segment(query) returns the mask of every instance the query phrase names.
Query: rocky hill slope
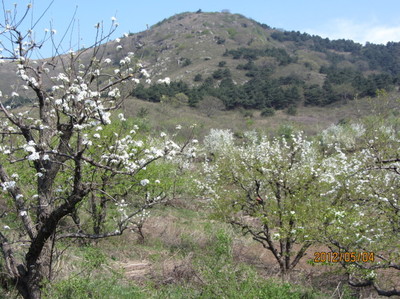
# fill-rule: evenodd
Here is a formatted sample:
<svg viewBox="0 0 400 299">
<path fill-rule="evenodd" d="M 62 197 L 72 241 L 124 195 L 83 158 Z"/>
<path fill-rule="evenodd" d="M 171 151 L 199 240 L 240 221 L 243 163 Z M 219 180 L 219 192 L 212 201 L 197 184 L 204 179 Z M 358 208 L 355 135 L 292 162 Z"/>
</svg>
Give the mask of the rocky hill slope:
<svg viewBox="0 0 400 299">
<path fill-rule="evenodd" d="M 298 32 L 287 32 L 275 29 L 237 14 L 223 13 L 199 13 L 183 13 L 164 20 L 142 32 L 122 37 L 107 44 L 105 54 L 116 65 L 129 52 L 133 52 L 143 63 L 150 74 L 153 83 L 168 76 L 172 82 L 182 82 L 166 88 L 165 86 L 141 86 L 132 94 L 139 98 L 156 102 L 163 97 L 172 98 L 177 94 L 184 94 L 184 99 L 190 106 L 195 106 L 206 97 L 219 98 L 228 109 L 238 107 L 261 109 L 266 108 L 280 109 L 300 105 L 324 105 L 339 101 L 347 101 L 357 97 L 374 96 L 377 89 L 397 90 L 399 84 L 400 64 L 400 43 L 389 43 L 385 45 L 368 44 L 364 46 L 349 40 L 331 40 Z M 3 64 L 0 70 L 0 90 L 11 93 L 13 87 L 14 73 L 7 64 Z M 122 50 L 116 50 L 118 45 L 122 46 Z"/>
</svg>

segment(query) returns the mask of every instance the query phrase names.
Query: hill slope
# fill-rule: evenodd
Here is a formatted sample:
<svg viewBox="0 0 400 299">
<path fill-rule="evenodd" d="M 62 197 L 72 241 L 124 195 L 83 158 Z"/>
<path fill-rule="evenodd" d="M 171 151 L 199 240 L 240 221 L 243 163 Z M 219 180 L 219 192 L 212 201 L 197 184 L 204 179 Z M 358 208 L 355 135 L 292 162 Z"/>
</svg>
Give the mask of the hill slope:
<svg viewBox="0 0 400 299">
<path fill-rule="evenodd" d="M 143 32 L 126 36 L 106 44 L 105 54 L 116 65 L 129 52 L 134 52 L 143 62 L 151 75 L 153 86 L 140 86 L 133 93 L 135 97 L 155 102 L 167 100 L 184 102 L 196 107 L 205 97 L 215 102 L 216 97 L 228 109 L 239 107 L 261 109 L 268 108 L 281 109 L 293 106 L 306 105 L 324 105 L 339 101 L 346 101 L 357 97 L 374 96 L 377 89 L 396 90 L 399 84 L 400 64 L 400 43 L 389 43 L 385 46 L 370 44 L 363 46 L 348 40 L 338 40 L 334 41 L 298 32 L 286 32 L 274 29 L 238 14 L 222 13 L 182 13 L 162 21 Z M 7 64 L 3 64 L 0 70 L 0 90 L 6 93 L 12 93 L 14 74 Z M 168 86 L 154 83 L 168 76 L 174 82 L 183 82 Z M 115 50 L 118 45 L 123 47 L 120 51 Z"/>
<path fill-rule="evenodd" d="M 147 31 L 122 39 L 121 43 L 125 49 L 134 49 L 137 55 L 144 60 L 155 80 L 170 77 L 172 81 L 182 81 L 188 85 L 173 86 L 168 89 L 157 87 L 145 90 L 141 86 L 135 95 L 140 98 L 152 101 L 160 101 L 163 95 L 171 97 L 178 93 L 184 93 L 188 98 L 189 104 L 195 106 L 205 96 L 212 96 L 221 99 L 227 108 L 243 107 L 261 109 L 267 107 L 279 109 L 303 103 L 307 105 L 324 105 L 357 97 L 374 96 L 377 89 L 397 90 L 400 65 L 400 43 L 389 43 L 385 46 L 370 44 L 363 46 L 348 40 L 331 40 L 296 32 L 283 32 L 239 15 L 224 13 L 184 13 L 172 17 L 153 26 Z M 118 61 L 119 56 L 115 56 L 114 61 Z"/>
</svg>

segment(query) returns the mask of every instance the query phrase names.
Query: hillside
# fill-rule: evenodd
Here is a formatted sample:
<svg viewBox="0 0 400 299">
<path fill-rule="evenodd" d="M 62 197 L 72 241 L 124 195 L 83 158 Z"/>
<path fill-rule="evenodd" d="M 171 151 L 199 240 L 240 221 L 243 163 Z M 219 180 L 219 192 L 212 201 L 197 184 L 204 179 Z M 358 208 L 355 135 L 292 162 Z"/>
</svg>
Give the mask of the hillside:
<svg viewBox="0 0 400 299">
<path fill-rule="evenodd" d="M 112 60 L 115 67 L 128 52 L 134 52 L 136 57 L 141 60 L 150 74 L 152 81 L 152 85 L 140 85 L 132 93 L 134 97 L 153 102 L 167 101 L 183 103 L 196 108 L 204 99 L 207 106 L 222 106 L 227 109 L 242 107 L 246 109 L 281 109 L 312 105 L 323 106 L 336 102 L 346 102 L 355 98 L 375 96 L 377 89 L 397 91 L 399 83 L 400 65 L 400 43 L 389 43 L 385 45 L 368 44 L 364 46 L 349 40 L 337 40 L 333 41 L 304 33 L 277 30 L 238 14 L 197 12 L 179 14 L 164 20 L 152 26 L 146 31 L 125 36 L 105 44 L 104 55 Z M 14 72 L 6 62 L 0 68 L 0 88 L 6 95 L 16 90 L 13 84 Z M 169 85 L 156 82 L 168 76 L 173 83 Z M 85 55 L 81 57 L 84 63 Z M 267 110 L 264 114 L 272 113 Z"/>
<path fill-rule="evenodd" d="M 323 106 L 334 102 L 351 100 L 357 97 L 374 96 L 377 89 L 397 90 L 400 61 L 397 54 L 400 50 L 399 43 L 391 43 L 385 46 L 369 44 L 363 46 L 348 40 L 339 40 L 335 41 L 297 32 L 283 32 L 239 15 L 224 13 L 183 13 L 165 20 L 153 26 L 147 31 L 121 39 L 121 44 L 125 50 L 134 50 L 138 57 L 144 60 L 150 71 L 154 82 L 169 76 L 173 82 L 181 81 L 185 84 L 171 86 L 167 89 L 163 84 L 145 90 L 141 85 L 134 95 L 142 99 L 159 102 L 163 95 L 172 98 L 178 93 L 186 94 L 189 105 L 195 106 L 206 96 L 211 96 L 221 99 L 227 109 L 238 107 L 261 109 L 268 107 L 278 109 L 305 104 Z M 113 56 L 116 64 L 122 56 L 122 53 Z M 111 50 L 108 55 L 114 55 Z"/>
</svg>

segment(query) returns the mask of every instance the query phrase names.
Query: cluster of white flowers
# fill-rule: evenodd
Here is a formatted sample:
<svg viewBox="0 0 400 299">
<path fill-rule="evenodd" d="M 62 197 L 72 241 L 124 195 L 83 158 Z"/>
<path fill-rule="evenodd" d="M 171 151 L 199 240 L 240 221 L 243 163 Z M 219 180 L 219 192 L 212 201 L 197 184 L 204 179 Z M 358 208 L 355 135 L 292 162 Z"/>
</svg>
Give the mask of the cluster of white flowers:
<svg viewBox="0 0 400 299">
<path fill-rule="evenodd" d="M 347 149 L 352 148 L 356 145 L 359 138 L 366 132 L 365 128 L 362 124 L 356 123 L 357 124 L 343 125 L 333 125 L 327 129 L 323 131 L 321 135 L 322 137 L 322 141 L 326 144 L 331 145 L 335 143 L 339 143 L 343 147 Z"/>
<path fill-rule="evenodd" d="M 165 77 L 167 78 L 157 80 L 157 83 L 161 83 L 160 84 L 164 83 L 168 85 L 170 84 L 171 80 L 169 77 Z"/>
<path fill-rule="evenodd" d="M 135 215 L 131 221 L 131 222 L 137 226 L 138 225 L 140 225 L 144 223 L 146 219 L 150 216 L 150 211 L 148 211 L 145 209 L 143 209 L 142 212 Z M 132 231 L 136 230 L 134 229 L 136 228 L 132 227 Z"/>
<path fill-rule="evenodd" d="M 135 138 L 134 134 L 139 127 L 135 126 L 130 132 L 130 134 L 120 137 L 115 132 L 115 137 L 114 144 L 104 149 L 101 158 L 104 162 L 110 165 L 118 165 L 125 171 L 133 173 L 144 167 L 151 161 L 164 157 L 168 160 L 178 159 L 176 157 L 181 150 L 180 146 L 172 140 L 168 138 L 166 134 L 160 135 L 164 138 L 160 140 L 156 138 L 145 141 Z M 195 143 L 190 146 L 186 146 L 185 151 L 183 156 L 187 156 L 194 157 L 196 150 Z M 95 138 L 100 138 L 100 134 L 96 133 L 92 136 Z"/>
<path fill-rule="evenodd" d="M 120 220 L 123 220 L 127 218 L 126 209 L 127 211 L 128 203 L 124 200 L 119 201 L 121 202 L 116 202 L 115 204 L 117 207 L 118 212 L 119 212 L 121 216 L 122 214 L 122 219 Z"/>
<path fill-rule="evenodd" d="M 35 77 L 31 76 L 33 77 L 28 76 L 24 68 L 23 69 L 23 65 L 19 64 L 18 67 L 17 76 L 23 80 L 26 84 L 30 84 L 35 87 L 38 87 L 38 83 Z"/>
<path fill-rule="evenodd" d="M 146 69 L 141 69 L 140 71 L 142 75 L 146 78 L 149 78 L 150 76 L 150 75 L 147 71 Z"/>
<path fill-rule="evenodd" d="M 114 98 L 119 98 L 121 96 L 119 88 L 117 88 L 117 87 L 113 89 L 108 92 L 108 96 Z"/>
<path fill-rule="evenodd" d="M 35 142 L 31 140 L 26 144 L 23 145 L 24 150 L 30 154 L 27 158 L 29 159 L 27 160 L 33 161 L 38 160 L 40 157 L 39 153 L 36 150 L 35 146 L 36 146 Z"/>
<path fill-rule="evenodd" d="M 229 151 L 230 149 L 234 144 L 234 138 L 233 133 L 229 130 L 215 129 L 211 129 L 209 134 L 204 138 L 204 145 L 206 150 L 211 153 L 222 153 L 225 151 Z"/>
<path fill-rule="evenodd" d="M 11 190 L 16 186 L 16 182 L 14 181 L 6 181 L 2 183 L 1 184 L 2 189 L 3 187 L 3 191 L 6 191 Z"/>
</svg>

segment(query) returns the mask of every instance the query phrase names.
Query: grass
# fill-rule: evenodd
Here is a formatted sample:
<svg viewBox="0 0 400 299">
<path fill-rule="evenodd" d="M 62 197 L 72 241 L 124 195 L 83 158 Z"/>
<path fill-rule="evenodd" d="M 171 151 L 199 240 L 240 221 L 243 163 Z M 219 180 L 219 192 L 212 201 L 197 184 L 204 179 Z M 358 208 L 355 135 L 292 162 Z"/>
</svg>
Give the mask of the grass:
<svg viewBox="0 0 400 299">
<path fill-rule="evenodd" d="M 124 111 L 127 116 L 136 117 L 141 110 L 145 109 L 147 113 L 145 117 L 141 119 L 144 125 L 157 131 L 165 131 L 174 132 L 177 124 L 181 124 L 184 127 L 188 127 L 193 124 L 197 124 L 197 137 L 201 139 L 208 134 L 211 128 L 230 129 L 239 136 L 244 132 L 253 130 L 270 134 L 276 134 L 285 127 L 290 126 L 304 131 L 308 134 L 315 134 L 328 127 L 345 119 L 353 119 L 358 118 L 369 111 L 370 105 L 367 100 L 354 100 L 347 103 L 337 103 L 327 107 L 298 107 L 296 115 L 288 115 L 284 110 L 278 111 L 272 116 L 267 118 L 260 116 L 260 111 L 252 110 L 217 111 L 208 117 L 206 111 L 196 108 L 181 105 L 178 109 L 172 106 L 164 103 L 153 103 L 131 98 L 126 101 L 124 105 Z"/>
<path fill-rule="evenodd" d="M 173 203 L 177 206 L 160 206 L 152 210 L 152 215 L 145 225 L 145 240 L 141 244 L 134 234 L 129 232 L 120 237 L 101 240 L 97 242 L 85 245 L 73 244 L 69 251 L 65 253 L 63 266 L 69 271 L 63 271 L 52 284 L 45 288 L 45 298 L 250 298 L 335 298 L 329 296 L 335 292 L 335 288 L 327 288 L 324 293 L 317 289 L 309 282 L 299 276 L 295 279 L 283 281 L 271 271 L 265 271 L 272 266 L 265 261 L 265 250 L 249 238 L 242 236 L 229 225 L 209 219 L 205 208 L 200 209 L 201 204 L 192 199 L 192 203 Z"/>
<path fill-rule="evenodd" d="M 47 289 L 47 298 L 244 298 L 323 298 L 311 289 L 294 286 L 288 283 L 283 283 L 272 280 L 265 280 L 258 275 L 255 270 L 248 266 L 234 263 L 222 253 L 217 251 L 220 240 L 216 238 L 216 243 L 210 246 L 201 255 L 193 242 L 189 250 L 196 252 L 196 256 L 192 259 L 186 259 L 185 263 L 178 260 L 173 261 L 168 269 L 167 260 L 160 255 L 156 258 L 151 259 L 153 266 L 152 278 L 139 284 L 133 281 L 128 281 L 119 275 L 113 275 L 109 277 L 98 275 L 91 277 L 73 276 L 59 281 Z M 180 250 L 184 249 L 184 244 L 179 244 Z"/>
<path fill-rule="evenodd" d="M 132 284 L 120 284 L 118 279 L 113 278 L 79 279 L 68 279 L 56 285 L 50 290 L 46 292 L 44 298 L 61 298 L 65 299 L 72 298 L 82 299 L 91 298 L 156 298 L 254 298 L 274 298 L 279 299 L 294 298 L 322 298 L 320 293 L 316 293 L 298 287 L 294 287 L 287 283 L 282 283 L 271 281 L 260 282 L 253 276 L 248 276 L 241 284 L 234 280 L 227 280 L 225 285 L 230 287 L 222 289 L 215 282 L 205 287 L 201 288 L 188 284 L 175 285 L 171 284 L 167 284 L 161 287 L 150 284 L 144 287 L 139 287 Z"/>
<path fill-rule="evenodd" d="M 137 298 L 146 298 L 144 292 L 137 286 L 130 284 L 121 284 L 119 279 L 115 277 L 109 278 L 94 278 L 96 279 L 88 278 L 75 277 L 66 279 L 52 286 L 51 289 L 46 289 L 44 298 L 80 299 L 89 298 Z"/>
</svg>

